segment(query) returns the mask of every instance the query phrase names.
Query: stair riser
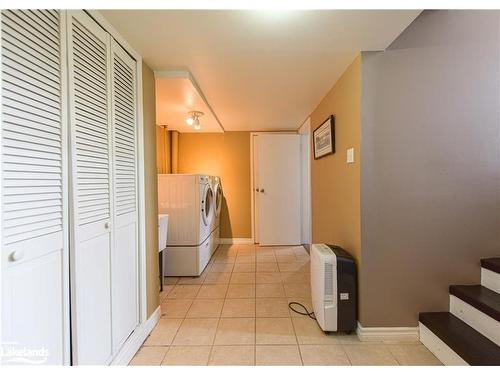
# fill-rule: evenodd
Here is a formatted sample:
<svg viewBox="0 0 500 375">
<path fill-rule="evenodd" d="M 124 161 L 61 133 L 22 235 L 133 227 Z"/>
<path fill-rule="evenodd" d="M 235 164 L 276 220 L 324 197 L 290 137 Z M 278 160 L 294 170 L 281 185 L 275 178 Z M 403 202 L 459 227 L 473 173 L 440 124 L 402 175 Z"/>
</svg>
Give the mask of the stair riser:
<svg viewBox="0 0 500 375">
<path fill-rule="evenodd" d="M 453 295 L 450 295 L 450 312 L 458 318 L 495 343 L 500 346 L 500 323 L 494 319 L 480 311 L 474 307 Z"/>
<path fill-rule="evenodd" d="M 420 340 L 424 346 L 436 356 L 444 365 L 451 366 L 467 366 L 468 364 L 455 352 L 421 322 L 419 322 L 419 330 Z"/>
<path fill-rule="evenodd" d="M 500 274 L 490 270 L 483 268 L 481 268 L 481 285 L 487 288 L 496 292 L 496 293 L 500 293 Z"/>
</svg>

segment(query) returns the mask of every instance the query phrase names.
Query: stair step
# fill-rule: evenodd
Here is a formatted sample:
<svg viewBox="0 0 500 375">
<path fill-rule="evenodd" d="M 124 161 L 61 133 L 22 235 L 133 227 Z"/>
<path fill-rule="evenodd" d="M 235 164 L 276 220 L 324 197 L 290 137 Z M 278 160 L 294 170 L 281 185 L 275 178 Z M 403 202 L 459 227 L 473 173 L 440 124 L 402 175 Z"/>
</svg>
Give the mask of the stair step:
<svg viewBox="0 0 500 375">
<path fill-rule="evenodd" d="M 500 258 L 490 258 L 488 259 L 481 259 L 481 284 L 482 285 L 500 294 Z"/>
<path fill-rule="evenodd" d="M 500 257 L 494 257 L 496 258 L 491 258 L 481 259 L 481 267 L 497 273 L 500 273 Z"/>
<path fill-rule="evenodd" d="M 500 347 L 449 312 L 428 312 L 419 314 L 419 321 L 442 341 L 454 352 L 470 365 L 500 365 Z"/>
<path fill-rule="evenodd" d="M 497 293 L 481 285 L 451 285 L 449 289 L 450 294 L 459 298 L 500 323 L 500 294 Z"/>
</svg>

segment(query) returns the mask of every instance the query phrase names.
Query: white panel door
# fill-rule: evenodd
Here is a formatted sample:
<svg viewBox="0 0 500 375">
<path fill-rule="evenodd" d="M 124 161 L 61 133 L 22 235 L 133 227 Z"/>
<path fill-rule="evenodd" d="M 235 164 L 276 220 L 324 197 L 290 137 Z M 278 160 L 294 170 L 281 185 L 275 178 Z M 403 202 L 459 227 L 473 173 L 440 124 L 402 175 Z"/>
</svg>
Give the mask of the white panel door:
<svg viewBox="0 0 500 375">
<path fill-rule="evenodd" d="M 72 172 L 71 176 L 72 226 L 72 308 L 73 360 L 74 364 L 105 364 L 110 361 L 112 354 L 111 311 L 111 260 L 113 213 L 111 194 L 112 182 L 111 101 L 110 36 L 83 11 L 68 11 L 68 44 Z"/>
<path fill-rule="evenodd" d="M 66 131 L 65 45 L 63 36 L 65 31 L 64 20 L 60 12 L 52 10 L 3 10 L 2 15 L 2 114 L 1 163 L 2 259 L 2 316 L 1 339 L 4 350 L 14 349 L 37 349 L 40 355 L 18 357 L 6 355 L 2 357 L 3 364 L 31 363 L 69 364 L 69 295 L 68 262 L 67 184 Z"/>
<path fill-rule="evenodd" d="M 136 62 L 112 39 L 112 103 L 114 191 L 114 245 L 112 249 L 112 264 L 111 268 L 112 284 L 112 308 L 113 352 L 117 351 L 139 323 L 138 299 L 138 213 L 137 209 L 136 124 Z"/>
<path fill-rule="evenodd" d="M 295 245 L 300 244 L 301 234 L 300 203 L 301 198 L 300 163 L 300 139 L 298 134 L 259 134 L 257 138 L 258 146 L 258 153 L 257 157 L 258 169 L 259 207 L 258 236 L 260 245 Z"/>
</svg>

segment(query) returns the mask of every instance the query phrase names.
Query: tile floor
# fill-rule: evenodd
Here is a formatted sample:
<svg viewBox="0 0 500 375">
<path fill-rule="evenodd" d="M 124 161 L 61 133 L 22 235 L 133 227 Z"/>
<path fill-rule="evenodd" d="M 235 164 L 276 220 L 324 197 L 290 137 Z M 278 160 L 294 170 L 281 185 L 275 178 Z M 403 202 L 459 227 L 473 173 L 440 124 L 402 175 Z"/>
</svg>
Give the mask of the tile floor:
<svg viewBox="0 0 500 375">
<path fill-rule="evenodd" d="M 297 301 L 311 309 L 309 278 L 309 256 L 303 247 L 262 247 L 250 245 L 221 245 L 200 277 L 165 278 L 165 288 L 161 295 L 161 319 L 132 361 L 131 365 L 440 365 L 439 361 L 420 343 L 372 343 L 360 342 L 355 334 L 324 334 L 313 319 L 293 313 L 288 307 L 288 302 Z"/>
</svg>

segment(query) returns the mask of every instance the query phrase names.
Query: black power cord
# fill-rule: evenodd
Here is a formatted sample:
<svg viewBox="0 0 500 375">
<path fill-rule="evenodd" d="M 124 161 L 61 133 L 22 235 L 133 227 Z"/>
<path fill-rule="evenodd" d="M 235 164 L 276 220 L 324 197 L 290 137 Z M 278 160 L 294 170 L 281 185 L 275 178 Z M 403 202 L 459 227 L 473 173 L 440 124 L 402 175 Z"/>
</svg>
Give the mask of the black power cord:
<svg viewBox="0 0 500 375">
<path fill-rule="evenodd" d="M 295 302 L 290 302 L 288 305 L 291 310 L 301 315 L 307 316 L 312 319 L 315 320 L 316 320 L 316 318 L 314 314 L 314 312 L 309 312 L 307 308 L 303 305 L 301 303 Z M 292 307 L 292 305 L 297 305 L 301 307 L 305 312 L 302 312 L 297 310 Z"/>
</svg>

